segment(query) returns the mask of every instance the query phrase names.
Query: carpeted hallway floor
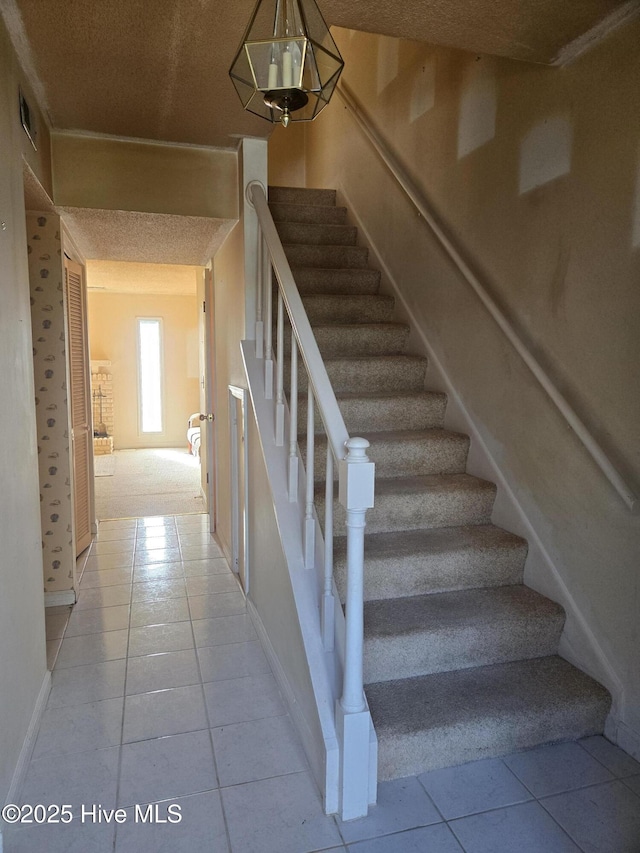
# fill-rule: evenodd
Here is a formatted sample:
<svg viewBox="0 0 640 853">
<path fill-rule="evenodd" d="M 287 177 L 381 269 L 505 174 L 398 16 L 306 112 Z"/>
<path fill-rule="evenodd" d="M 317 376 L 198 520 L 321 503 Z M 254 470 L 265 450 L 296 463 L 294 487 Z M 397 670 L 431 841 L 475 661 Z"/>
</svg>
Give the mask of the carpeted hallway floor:
<svg viewBox="0 0 640 853">
<path fill-rule="evenodd" d="M 96 516 L 99 520 L 136 517 L 185 514 L 206 512 L 205 503 L 201 495 L 200 480 L 200 461 L 182 448 L 160 448 L 115 451 L 111 456 L 96 456 L 95 463 Z"/>
</svg>

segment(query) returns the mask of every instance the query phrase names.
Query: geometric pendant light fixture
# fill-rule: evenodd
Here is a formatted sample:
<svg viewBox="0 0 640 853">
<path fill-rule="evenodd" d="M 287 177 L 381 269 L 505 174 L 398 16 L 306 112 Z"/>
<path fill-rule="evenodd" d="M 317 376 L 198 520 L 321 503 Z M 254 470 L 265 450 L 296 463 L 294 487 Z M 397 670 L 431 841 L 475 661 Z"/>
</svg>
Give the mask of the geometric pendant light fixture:
<svg viewBox="0 0 640 853">
<path fill-rule="evenodd" d="M 290 121 L 312 121 L 328 103 L 340 76 L 344 63 L 326 24 L 314 0 L 258 0 L 241 44 L 229 72 L 234 85 L 245 109 L 273 123 L 281 123 L 286 127 Z"/>
</svg>

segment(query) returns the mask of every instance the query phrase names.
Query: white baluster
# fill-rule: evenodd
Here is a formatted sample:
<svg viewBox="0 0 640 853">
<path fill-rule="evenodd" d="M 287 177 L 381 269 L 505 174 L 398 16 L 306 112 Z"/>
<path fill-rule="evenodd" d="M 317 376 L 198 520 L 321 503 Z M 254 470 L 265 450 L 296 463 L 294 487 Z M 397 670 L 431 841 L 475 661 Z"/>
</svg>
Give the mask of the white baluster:
<svg viewBox="0 0 640 853">
<path fill-rule="evenodd" d="M 261 359 L 264 353 L 264 337 L 263 306 L 265 263 L 264 242 L 260 226 L 258 223 L 257 246 L 258 263 L 257 278 L 256 307 L 255 341 L 256 351 L 256 358 Z"/>
<path fill-rule="evenodd" d="M 266 245 L 263 245 L 263 256 L 266 262 L 265 267 L 266 274 L 264 282 L 265 301 L 265 399 L 273 399 L 273 361 L 272 326 L 273 322 L 272 311 L 272 272 L 271 265 L 267 251 Z"/>
<path fill-rule="evenodd" d="M 311 384 L 309 379 L 308 394 L 307 424 L 306 461 L 306 496 L 304 530 L 304 560 L 306 568 L 313 568 L 315 561 L 315 520 L 313 516 L 314 498 L 314 464 L 315 442 L 314 411 L 314 399 Z"/>
<path fill-rule="evenodd" d="M 275 444 L 281 447 L 284 443 L 284 328 L 284 320 L 283 299 L 280 291 L 278 288 L 277 325 L 277 352 L 276 356 L 277 362 L 276 396 Z"/>
<path fill-rule="evenodd" d="M 325 651 L 332 651 L 334 647 L 335 619 L 335 603 L 332 590 L 333 568 L 333 507 L 334 493 L 333 470 L 333 457 L 330 444 L 327 439 L 326 479 L 325 486 L 325 512 L 324 535 L 324 589 L 321 606 L 322 634 Z"/>
<path fill-rule="evenodd" d="M 298 345 L 292 329 L 291 334 L 291 377 L 289 405 L 290 409 L 289 432 L 289 452 L 288 485 L 290 502 L 297 502 L 298 496 L 298 462 L 297 443 L 298 421 Z"/>
</svg>

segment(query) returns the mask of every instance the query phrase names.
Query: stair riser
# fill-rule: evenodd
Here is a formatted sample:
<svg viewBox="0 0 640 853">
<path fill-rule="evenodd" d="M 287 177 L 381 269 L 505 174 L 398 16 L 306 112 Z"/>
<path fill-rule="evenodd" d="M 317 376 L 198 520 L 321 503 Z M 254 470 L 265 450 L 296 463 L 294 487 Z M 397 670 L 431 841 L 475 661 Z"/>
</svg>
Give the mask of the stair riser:
<svg viewBox="0 0 640 853">
<path fill-rule="evenodd" d="M 417 391 L 423 388 L 426 369 L 426 361 L 418 358 L 392 358 L 388 359 L 364 359 L 354 362 L 348 359 L 327 360 L 325 364 L 334 392 L 356 393 L 398 391 Z M 299 391 L 307 390 L 307 381 L 306 370 L 299 368 Z M 285 364 L 285 388 L 290 388 L 290 363 L 288 360 Z"/>
<path fill-rule="evenodd" d="M 346 208 L 315 205 L 277 203 L 270 201 L 269 205 L 274 222 L 294 222 L 314 224 L 320 224 L 341 225 L 345 224 L 346 214 Z"/>
<path fill-rule="evenodd" d="M 277 222 L 276 227 L 283 244 L 296 244 L 320 246 L 355 246 L 357 238 L 357 228 L 343 225 L 334 225 L 288 222 Z"/>
<path fill-rule="evenodd" d="M 602 733 L 609 702 L 585 701 L 569 707 L 565 706 L 553 708 L 543 715 L 530 715 L 525 708 L 520 714 L 510 713 L 495 719 L 469 720 L 466 724 L 402 735 L 388 736 L 378 730 L 378 780 L 385 781 L 483 759 L 496 757 L 532 748 L 541 744 L 575 739 Z"/>
<path fill-rule="evenodd" d="M 394 298 L 386 296 L 369 295 L 363 297 L 343 296 L 303 296 L 303 303 L 311 325 L 338 324 L 381 323 L 393 322 Z"/>
<path fill-rule="evenodd" d="M 268 193 L 269 202 L 306 205 L 335 206 L 336 202 L 336 191 L 329 189 L 306 188 L 284 187 L 273 187 L 269 186 Z"/>
<path fill-rule="evenodd" d="M 310 324 L 314 327 L 333 327 L 349 329 L 361 326 L 372 326 L 377 327 L 392 326 L 408 330 L 408 326 L 393 321 L 393 300 L 375 295 L 355 296 L 306 294 L 301 291 L 302 301 Z M 274 335 L 277 316 L 278 290 L 274 287 L 273 291 L 272 308 L 273 327 Z"/>
<path fill-rule="evenodd" d="M 367 532 L 373 533 L 403 530 L 430 529 L 468 524 L 485 524 L 489 522 L 495 496 L 495 488 L 487 488 L 486 490 L 469 492 L 462 491 L 438 493 L 435 489 L 422 494 L 406 496 L 380 494 L 376 495 L 374 508 L 368 510 L 366 516 Z M 345 510 L 338 502 L 334 503 L 334 535 L 339 536 L 346 535 Z M 317 510 L 322 523 L 324 518 L 324 500 L 322 495 L 316 495 Z"/>
<path fill-rule="evenodd" d="M 285 252 L 291 266 L 315 267 L 328 269 L 347 268 L 366 268 L 368 261 L 368 250 L 362 247 L 352 246 L 323 246 L 284 244 Z"/>
<path fill-rule="evenodd" d="M 492 664 L 542 657 L 556 652 L 564 621 L 564 615 L 535 619 L 526 617 L 506 622 L 497 621 L 489 624 L 451 628 L 440 631 L 430 631 L 426 625 L 423 631 L 392 637 L 365 638 L 364 669 L 365 684 L 387 681 Z"/>
<path fill-rule="evenodd" d="M 404 442 L 385 442 L 381 436 L 368 450 L 368 456 L 376 465 L 376 478 L 384 478 L 402 476 L 440 474 L 445 473 L 461 473 L 465 471 L 469 442 L 468 437 L 461 435 L 452 435 L 445 438 L 408 440 Z M 324 481 L 326 453 L 326 441 L 322 436 L 315 441 L 314 454 L 314 473 L 316 482 Z M 302 455 L 306 466 L 306 439 L 300 441 Z M 337 471 L 334 467 L 334 475 L 337 480 Z"/>
<path fill-rule="evenodd" d="M 301 294 L 350 294 L 359 295 L 376 294 L 380 285 L 380 271 L 367 268 L 357 269 L 325 269 L 312 267 L 292 266 L 292 270 L 296 283 Z M 277 285 L 274 277 L 274 290 Z"/>
<path fill-rule="evenodd" d="M 527 550 L 524 543 L 516 547 L 487 549 L 475 551 L 463 550 L 447 554 L 413 555 L 409 557 L 380 559 L 366 553 L 365 592 L 365 601 L 369 601 L 484 587 L 497 587 L 521 583 Z M 336 550 L 334 560 L 334 575 L 341 599 L 344 603 L 346 592 L 346 560 L 343 547 L 339 546 Z"/>
<path fill-rule="evenodd" d="M 362 397 L 343 399 L 337 398 L 348 431 L 352 435 L 372 431 L 377 432 L 394 430 L 400 422 L 408 429 L 418 430 L 443 427 L 446 396 L 434 393 L 426 393 L 422 395 L 410 395 L 394 398 L 374 397 L 370 398 Z M 307 395 L 301 394 L 298 402 L 299 424 L 299 436 L 304 435 L 306 429 Z M 316 434 L 323 432 L 317 405 L 315 411 Z"/>
<path fill-rule="evenodd" d="M 386 326 L 380 325 L 379 329 L 369 326 L 357 327 L 323 326 L 314 328 L 314 335 L 323 358 L 334 358 L 343 356 L 366 357 L 371 356 L 400 355 L 405 351 L 409 332 L 407 327 L 390 325 Z M 289 355 L 291 351 L 291 333 L 287 330 L 285 337 L 285 354 Z M 274 341 L 276 333 L 274 329 Z"/>
</svg>

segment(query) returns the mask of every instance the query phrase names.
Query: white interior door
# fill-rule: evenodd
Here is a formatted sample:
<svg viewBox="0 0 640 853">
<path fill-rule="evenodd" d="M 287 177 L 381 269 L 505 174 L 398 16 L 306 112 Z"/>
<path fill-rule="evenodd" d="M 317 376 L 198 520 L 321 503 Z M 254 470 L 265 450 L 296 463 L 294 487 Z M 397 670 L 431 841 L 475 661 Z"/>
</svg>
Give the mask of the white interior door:
<svg viewBox="0 0 640 853">
<path fill-rule="evenodd" d="M 68 355 L 70 372 L 71 434 L 73 476 L 74 516 L 76 556 L 86 549 L 91 542 L 91 504 L 92 476 L 91 471 L 92 437 L 89 380 L 89 364 L 83 267 L 70 259 L 65 259 L 65 275 L 68 327 Z"/>
<path fill-rule="evenodd" d="M 217 514 L 215 480 L 215 434 L 216 430 L 214 409 L 215 395 L 215 385 L 213 323 L 213 299 L 212 274 L 210 269 L 202 269 L 202 277 L 198 286 L 199 324 L 198 322 L 200 387 L 200 443 L 201 489 L 209 515 L 211 533 L 215 533 L 217 524 Z"/>
<path fill-rule="evenodd" d="M 205 446 L 205 475 L 207 503 L 210 519 L 210 532 L 215 534 L 217 523 L 216 487 L 216 440 L 215 407 L 214 318 L 214 301 L 213 278 L 211 269 L 205 269 L 204 274 L 203 333 L 203 347 L 204 351 L 202 384 L 204 392 L 204 407 L 203 412 L 207 414 L 207 419 L 202 442 Z"/>
<path fill-rule="evenodd" d="M 249 591 L 248 528 L 247 507 L 248 485 L 248 466 L 246 433 L 245 428 L 246 390 L 233 386 L 229 386 L 230 440 L 231 465 L 232 569 L 237 572 L 246 595 Z"/>
</svg>

